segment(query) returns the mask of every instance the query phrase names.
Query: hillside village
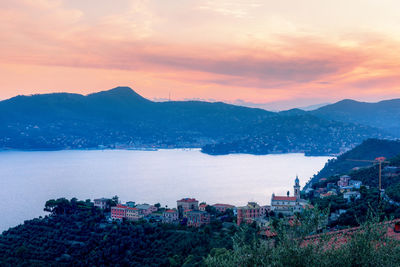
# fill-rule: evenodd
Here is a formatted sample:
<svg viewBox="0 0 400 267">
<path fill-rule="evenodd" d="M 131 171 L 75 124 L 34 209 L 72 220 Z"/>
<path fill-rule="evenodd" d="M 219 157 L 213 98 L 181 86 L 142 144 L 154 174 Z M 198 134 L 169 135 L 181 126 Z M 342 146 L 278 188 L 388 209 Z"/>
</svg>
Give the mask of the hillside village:
<svg viewBox="0 0 400 267">
<path fill-rule="evenodd" d="M 271 205 L 260 205 L 255 202 L 249 202 L 244 206 L 236 206 L 229 204 L 224 204 L 218 203 L 210 205 L 205 202 L 201 202 L 194 198 L 183 198 L 176 201 L 176 208 L 161 207 L 159 203 L 154 205 L 146 204 L 137 204 L 133 201 L 128 201 L 123 205 L 116 196 L 113 199 L 105 198 L 94 199 L 94 206 L 106 212 L 109 221 L 142 221 L 185 225 L 189 227 L 199 227 L 209 224 L 212 220 L 217 220 L 228 223 L 228 225 L 255 224 L 261 229 L 269 229 L 270 222 L 272 217 L 285 218 L 292 218 L 296 213 L 300 213 L 304 210 L 310 208 L 309 201 L 301 198 L 300 182 L 297 176 L 294 181 L 293 190 L 293 196 L 288 195 L 282 196 L 271 194 Z M 347 183 L 340 186 L 350 190 L 343 196 L 351 202 L 350 193 L 357 193 L 357 191 L 350 191 L 351 189 L 356 189 L 356 187 L 348 185 L 347 177 L 342 177 Z M 360 184 L 357 180 L 356 185 L 360 189 Z M 324 197 L 324 193 L 319 196 Z"/>
<path fill-rule="evenodd" d="M 154 205 L 146 204 L 137 204 L 133 201 L 128 201 L 124 204 L 120 203 L 118 197 L 94 199 L 94 206 L 108 213 L 107 214 L 109 221 L 120 221 L 124 220 L 131 221 L 138 221 L 143 220 L 149 222 L 159 222 L 185 225 L 191 227 L 198 227 L 208 224 L 213 220 L 219 220 L 232 223 L 235 222 L 238 226 L 244 223 L 250 224 L 254 223 L 263 228 L 269 226 L 269 216 L 293 216 L 296 212 L 300 212 L 309 206 L 308 201 L 300 198 L 300 184 L 297 176 L 294 185 L 293 196 L 278 196 L 273 194 L 271 198 L 271 205 L 260 205 L 255 202 L 250 202 L 246 205 L 237 207 L 230 204 L 224 204 L 218 203 L 210 205 L 205 202 L 200 202 L 194 198 L 183 198 L 176 201 L 176 208 L 161 207 L 159 203 Z"/>
<path fill-rule="evenodd" d="M 278 218 L 285 218 L 290 221 L 295 217 L 296 213 L 300 214 L 305 210 L 311 209 L 316 205 L 322 209 L 325 203 L 337 202 L 339 204 L 330 208 L 328 219 L 325 223 L 327 229 L 336 230 L 341 229 L 340 219 L 346 216 L 348 209 L 362 200 L 363 193 L 375 190 L 368 185 L 364 185 L 362 181 L 348 175 L 342 175 L 338 177 L 320 178 L 318 182 L 301 190 L 299 177 L 295 178 L 293 186 L 293 195 L 278 196 L 272 193 L 270 205 L 261 205 L 255 202 L 249 202 L 243 206 L 237 206 L 219 203 L 211 204 L 188 197 L 177 200 L 174 208 L 162 207 L 160 203 L 152 205 L 147 203 L 137 204 L 132 200 L 122 204 L 116 196 L 112 199 L 104 198 L 94 199 L 94 206 L 104 211 L 109 221 L 130 221 L 137 222 L 141 221 L 170 224 L 183 225 L 190 227 L 201 227 L 215 221 L 223 222 L 227 226 L 246 224 L 254 224 L 264 233 L 263 229 L 269 232 L 271 223 Z M 382 177 L 393 179 L 400 177 L 400 167 L 387 165 L 382 168 Z M 380 197 L 392 206 L 400 206 L 400 202 L 393 200 L 382 189 Z"/>
<path fill-rule="evenodd" d="M 118 262 L 140 265 L 187 266 L 197 266 L 206 263 L 210 266 L 237 266 L 237 264 L 210 264 L 215 260 L 221 262 L 250 257 L 254 259 L 261 258 L 262 263 L 271 252 L 277 261 L 285 263 L 277 266 L 297 266 L 296 262 L 311 262 L 313 267 L 322 260 L 330 263 L 323 266 L 332 266 L 332 259 L 338 257 L 352 262 L 345 266 L 353 266 L 354 262 L 375 260 L 379 263 L 372 266 L 396 266 L 392 264 L 386 265 L 378 265 L 383 261 L 387 261 L 389 252 L 391 263 L 398 262 L 395 251 L 400 245 L 400 196 L 396 194 L 400 176 L 400 157 L 382 161 L 389 162 L 382 165 L 382 189 L 379 193 L 377 178 L 379 173 L 376 165 L 357 167 L 346 174 L 323 177 L 301 189 L 299 176 L 294 178 L 292 192 L 285 195 L 272 194 L 270 205 L 261 205 L 255 202 L 249 202 L 243 206 L 236 206 L 225 203 L 210 204 L 192 197 L 179 198 L 174 207 L 128 201 L 123 202 L 117 197 L 80 201 L 75 198 L 68 200 L 64 198 L 46 201 L 45 209 L 50 215 L 28 221 L 22 225 L 5 231 L 0 237 L 0 261 L 6 259 L 8 263 L 31 262 L 51 262 L 55 264 L 73 264 L 84 260 L 90 265 L 108 265 Z M 367 246 L 373 243 L 387 245 L 378 247 L 380 256 L 371 256 L 377 246 Z M 373 218 L 368 215 L 371 211 L 376 213 Z M 299 252 L 295 260 L 292 254 L 297 251 Z M 369 255 L 357 257 L 361 252 Z M 1 258 L 2 252 L 6 257 Z"/>
</svg>

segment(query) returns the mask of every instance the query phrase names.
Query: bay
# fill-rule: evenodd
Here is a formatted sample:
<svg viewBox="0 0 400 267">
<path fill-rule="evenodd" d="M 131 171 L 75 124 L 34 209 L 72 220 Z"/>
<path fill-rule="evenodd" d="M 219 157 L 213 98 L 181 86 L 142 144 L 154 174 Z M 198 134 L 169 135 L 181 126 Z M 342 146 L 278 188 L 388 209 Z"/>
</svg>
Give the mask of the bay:
<svg viewBox="0 0 400 267">
<path fill-rule="evenodd" d="M 302 154 L 291 154 L 257 155 L 237 154 L 222 156 L 212 156 L 204 154 L 196 149 L 174 149 L 172 150 L 144 151 L 120 150 L 99 150 L 87 151 L 83 150 L 34 152 L 8 151 L 0 152 L 0 215 L 0 232 L 17 225 L 26 220 L 45 215 L 43 208 L 48 199 L 64 197 L 68 198 L 89 199 L 118 195 L 123 202 L 132 200 L 138 203 L 161 203 L 162 206 L 175 207 L 178 199 L 185 197 L 192 197 L 210 204 L 221 203 L 244 205 L 249 201 L 254 201 L 264 205 L 270 203 L 271 194 L 285 195 L 288 190 L 292 196 L 294 179 L 298 174 L 302 187 L 309 178 L 324 166 L 329 157 L 306 157 Z"/>
</svg>

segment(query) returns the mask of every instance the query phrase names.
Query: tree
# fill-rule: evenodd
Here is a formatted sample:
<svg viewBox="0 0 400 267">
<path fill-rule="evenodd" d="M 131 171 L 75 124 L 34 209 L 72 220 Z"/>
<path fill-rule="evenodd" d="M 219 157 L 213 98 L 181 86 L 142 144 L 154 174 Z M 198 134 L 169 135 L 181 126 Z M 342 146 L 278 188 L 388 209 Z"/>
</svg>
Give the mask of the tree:
<svg viewBox="0 0 400 267">
<path fill-rule="evenodd" d="M 217 211 L 215 207 L 213 206 L 208 205 L 205 207 L 205 211 L 211 214 L 212 215 L 216 215 L 217 213 Z"/>
</svg>

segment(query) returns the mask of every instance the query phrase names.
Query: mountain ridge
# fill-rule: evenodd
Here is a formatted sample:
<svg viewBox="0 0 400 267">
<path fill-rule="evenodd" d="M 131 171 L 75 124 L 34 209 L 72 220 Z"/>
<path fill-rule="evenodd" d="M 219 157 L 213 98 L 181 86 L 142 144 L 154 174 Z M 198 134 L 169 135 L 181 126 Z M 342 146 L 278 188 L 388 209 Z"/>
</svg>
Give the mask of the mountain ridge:
<svg viewBox="0 0 400 267">
<path fill-rule="evenodd" d="M 194 101 L 180 101 L 154 102 L 143 97 L 130 88 L 121 86 L 113 89 L 87 95 L 60 93 L 25 96 L 19 96 L 0 102 L 0 148 L 23 149 L 73 149 L 106 147 L 111 148 L 150 147 L 202 147 L 209 144 L 228 143 L 236 143 L 241 140 L 251 140 L 250 146 L 261 146 L 257 142 L 268 142 L 267 148 L 254 153 L 274 153 L 278 151 L 309 151 L 308 147 L 317 154 L 335 154 L 369 137 L 389 137 L 385 132 L 372 127 L 337 121 L 328 120 L 299 109 L 276 113 L 257 108 L 251 108 L 218 102 Z M 269 145 L 276 142 L 276 146 Z"/>
</svg>

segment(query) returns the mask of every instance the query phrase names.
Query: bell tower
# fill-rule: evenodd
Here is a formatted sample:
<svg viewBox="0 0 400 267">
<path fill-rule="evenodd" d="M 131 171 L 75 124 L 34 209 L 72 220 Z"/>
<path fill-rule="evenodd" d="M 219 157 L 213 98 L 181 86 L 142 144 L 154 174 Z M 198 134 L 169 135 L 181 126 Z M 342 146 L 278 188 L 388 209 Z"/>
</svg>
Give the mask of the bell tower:
<svg viewBox="0 0 400 267">
<path fill-rule="evenodd" d="M 300 186 L 298 176 L 296 175 L 295 183 L 294 188 L 294 195 L 298 201 L 300 198 Z"/>
</svg>

